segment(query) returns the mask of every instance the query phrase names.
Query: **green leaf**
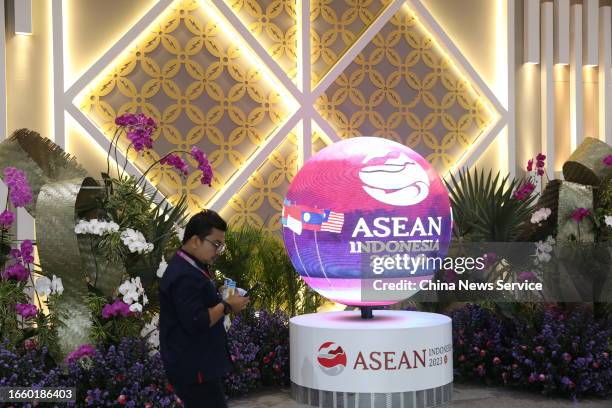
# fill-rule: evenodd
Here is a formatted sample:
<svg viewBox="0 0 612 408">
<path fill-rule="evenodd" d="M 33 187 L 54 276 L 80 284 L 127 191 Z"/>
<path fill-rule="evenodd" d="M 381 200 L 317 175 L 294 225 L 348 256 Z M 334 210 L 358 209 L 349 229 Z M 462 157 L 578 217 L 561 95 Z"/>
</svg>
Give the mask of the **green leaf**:
<svg viewBox="0 0 612 408">
<path fill-rule="evenodd" d="M 453 233 L 457 237 L 470 241 L 495 242 L 509 242 L 517 239 L 524 225 L 529 222 L 532 210 L 532 206 L 538 195 L 533 194 L 525 200 L 518 200 L 513 197 L 514 192 L 528 180 L 511 179 L 508 175 L 502 178 L 499 172 L 493 176 L 492 170 L 485 174 L 483 170 L 460 170 L 457 177 L 451 175 L 450 180 L 445 182 L 450 197 L 453 210 L 454 229 Z"/>
</svg>

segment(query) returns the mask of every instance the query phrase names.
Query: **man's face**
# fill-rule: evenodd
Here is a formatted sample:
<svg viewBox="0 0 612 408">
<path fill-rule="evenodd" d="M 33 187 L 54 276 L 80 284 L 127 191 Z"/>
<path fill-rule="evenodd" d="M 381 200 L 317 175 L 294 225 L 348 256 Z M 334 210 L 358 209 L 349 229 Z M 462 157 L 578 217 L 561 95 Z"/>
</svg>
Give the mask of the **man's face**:
<svg viewBox="0 0 612 408">
<path fill-rule="evenodd" d="M 220 254 L 220 250 L 225 244 L 225 232 L 215 228 L 213 228 L 209 235 L 203 240 L 196 236 L 193 237 L 194 241 L 194 246 L 193 255 L 199 260 L 205 263 L 212 264 Z"/>
</svg>

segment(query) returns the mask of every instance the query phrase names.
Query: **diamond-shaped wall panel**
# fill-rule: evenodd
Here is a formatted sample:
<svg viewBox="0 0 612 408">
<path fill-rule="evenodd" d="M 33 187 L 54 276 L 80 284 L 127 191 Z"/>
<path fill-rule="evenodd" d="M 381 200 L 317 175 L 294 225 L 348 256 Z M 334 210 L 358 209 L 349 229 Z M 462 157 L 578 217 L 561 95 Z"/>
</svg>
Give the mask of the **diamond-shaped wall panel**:
<svg viewBox="0 0 612 408">
<path fill-rule="evenodd" d="M 185 180 L 168 170 L 157 170 L 150 178 L 171 199 L 183 192 L 188 194 L 190 207 L 194 210 L 203 207 L 211 197 L 243 164 L 268 137 L 273 129 L 287 117 L 288 113 L 280 90 L 264 77 L 257 64 L 245 51 L 244 44 L 226 33 L 221 22 L 198 0 L 176 1 L 165 14 L 137 40 L 135 45 L 114 62 L 84 96 L 80 108 L 112 138 L 113 118 L 125 112 L 143 112 L 157 119 L 159 129 L 155 136 L 155 150 L 150 157 L 134 155 L 132 150 L 130 157 L 138 168 L 144 170 L 152 160 L 174 150 L 189 151 L 192 146 L 198 146 L 208 154 L 215 176 L 212 189 L 199 185 L 197 173 Z M 122 149 L 127 149 L 127 142 L 122 138 Z"/>
<path fill-rule="evenodd" d="M 281 217 L 283 201 L 291 181 L 298 169 L 297 162 L 298 155 L 297 150 L 297 136 L 298 130 L 294 129 L 282 143 L 248 180 L 247 184 L 235 195 L 221 213 L 233 227 L 239 227 L 245 224 L 272 232 L 280 231 L 281 226 Z"/>
<path fill-rule="evenodd" d="M 228 0 L 229 5 L 253 34 L 262 44 L 271 56 L 285 71 L 290 78 L 295 78 L 297 73 L 297 37 L 296 0 Z"/>
<path fill-rule="evenodd" d="M 364 49 L 317 102 L 317 108 L 324 118 L 331 122 L 341 137 L 368 136 L 378 136 L 393 139 L 416 150 L 441 172 L 446 171 L 480 135 L 490 125 L 494 118 L 488 103 L 459 73 L 454 64 L 425 30 L 411 11 L 403 7 Z"/>
<path fill-rule="evenodd" d="M 339 59 L 348 48 L 354 43 L 390 2 L 390 0 L 312 0 L 311 5 L 311 44 L 312 84 L 315 85 Z"/>
</svg>

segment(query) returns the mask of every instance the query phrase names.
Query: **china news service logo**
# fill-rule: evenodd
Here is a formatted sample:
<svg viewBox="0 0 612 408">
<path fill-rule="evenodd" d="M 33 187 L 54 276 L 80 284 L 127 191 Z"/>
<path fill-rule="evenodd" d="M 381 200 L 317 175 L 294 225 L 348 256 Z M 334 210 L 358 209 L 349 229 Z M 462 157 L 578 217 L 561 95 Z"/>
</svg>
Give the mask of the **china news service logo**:
<svg viewBox="0 0 612 408">
<path fill-rule="evenodd" d="M 326 374 L 331 376 L 335 376 L 341 373 L 346 366 L 347 362 L 346 354 L 342 348 L 333 342 L 324 342 L 319 348 L 317 356 L 317 360 L 322 371 Z"/>
</svg>

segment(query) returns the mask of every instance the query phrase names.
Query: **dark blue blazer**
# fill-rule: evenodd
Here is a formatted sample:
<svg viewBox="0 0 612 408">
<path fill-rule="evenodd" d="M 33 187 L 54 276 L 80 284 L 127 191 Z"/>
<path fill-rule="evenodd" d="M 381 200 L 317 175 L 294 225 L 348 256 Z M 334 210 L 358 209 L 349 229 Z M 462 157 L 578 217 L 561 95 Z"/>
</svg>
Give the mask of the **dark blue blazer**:
<svg viewBox="0 0 612 408">
<path fill-rule="evenodd" d="M 160 317 L 159 321 L 160 337 L 160 350 L 163 363 L 169 382 L 174 385 L 183 385 L 221 378 L 232 369 L 228 349 L 226 335 L 222 318 L 210 328 L 208 309 L 218 304 L 221 298 L 213 282 L 180 256 L 175 255 L 169 263 L 160 283 Z M 200 267 L 207 267 L 193 258 Z"/>
</svg>

